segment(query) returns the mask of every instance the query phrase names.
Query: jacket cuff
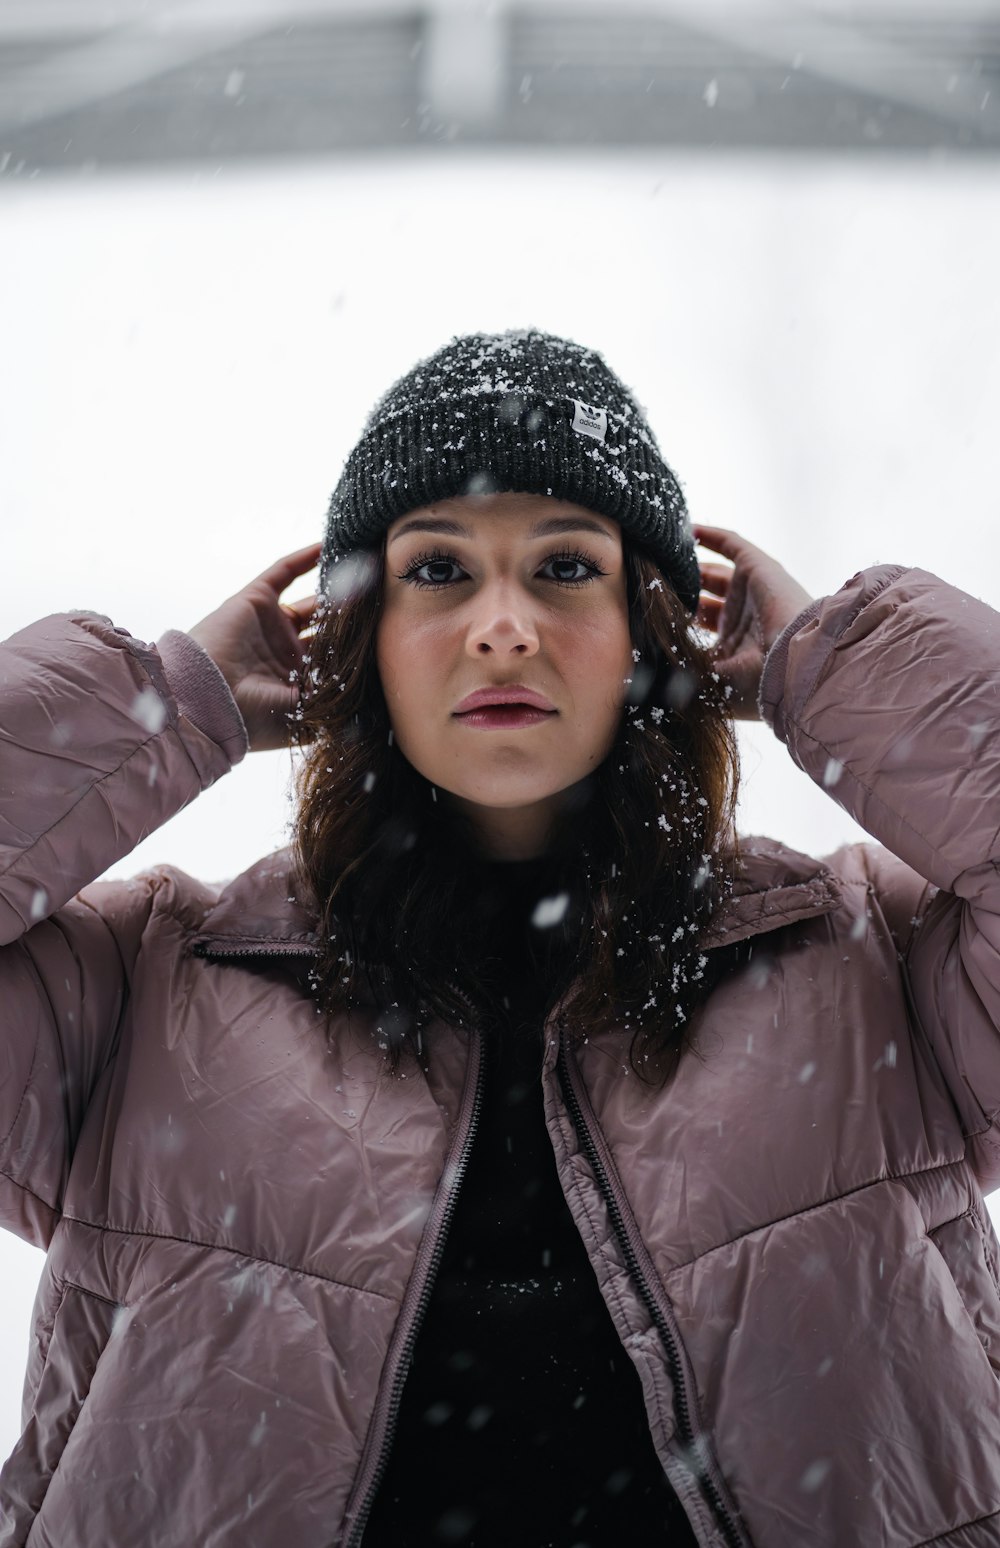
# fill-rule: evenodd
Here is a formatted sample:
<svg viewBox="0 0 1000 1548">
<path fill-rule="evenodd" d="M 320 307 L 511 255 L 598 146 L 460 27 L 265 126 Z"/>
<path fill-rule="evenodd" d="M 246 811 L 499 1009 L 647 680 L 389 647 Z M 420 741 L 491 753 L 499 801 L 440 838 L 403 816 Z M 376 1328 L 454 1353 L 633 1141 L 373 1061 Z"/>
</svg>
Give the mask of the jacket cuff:
<svg viewBox="0 0 1000 1548">
<path fill-rule="evenodd" d="M 168 630 L 156 643 L 167 681 L 180 709 L 194 725 L 223 749 L 233 765 L 240 762 L 250 748 L 246 727 L 226 680 L 208 653 L 187 634 L 177 630 Z"/>
<path fill-rule="evenodd" d="M 789 645 L 792 637 L 797 631 L 817 617 L 824 599 L 820 597 L 811 602 L 794 618 L 785 627 L 775 640 L 766 655 L 758 691 L 758 709 L 761 720 L 768 724 L 780 739 L 784 741 L 784 729 L 780 712 Z"/>
<path fill-rule="evenodd" d="M 780 740 L 787 743 L 784 703 L 789 652 L 794 637 L 811 626 L 820 629 L 833 647 L 860 612 L 907 569 L 902 565 L 879 565 L 855 573 L 838 592 L 814 600 L 789 623 L 774 642 L 765 660 L 758 693 L 758 707 L 761 717 Z M 799 710 L 809 697 L 826 660 L 826 655 L 821 652 L 814 663 L 812 679 L 796 682 L 796 700 Z M 851 599 L 849 595 L 851 587 L 857 592 L 860 581 L 860 594 Z M 845 612 L 845 601 L 851 602 Z"/>
</svg>

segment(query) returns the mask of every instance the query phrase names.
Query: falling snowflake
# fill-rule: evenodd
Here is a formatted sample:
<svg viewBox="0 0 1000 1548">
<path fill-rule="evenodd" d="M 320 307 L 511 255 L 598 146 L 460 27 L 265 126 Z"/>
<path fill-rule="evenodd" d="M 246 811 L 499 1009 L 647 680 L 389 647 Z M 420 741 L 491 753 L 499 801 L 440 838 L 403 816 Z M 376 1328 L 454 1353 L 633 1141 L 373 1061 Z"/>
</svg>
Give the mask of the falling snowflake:
<svg viewBox="0 0 1000 1548">
<path fill-rule="evenodd" d="M 569 894 L 564 892 L 560 894 L 540 899 L 532 914 L 531 922 L 537 929 L 544 929 L 551 928 L 560 923 L 565 916 L 569 903 Z"/>
</svg>

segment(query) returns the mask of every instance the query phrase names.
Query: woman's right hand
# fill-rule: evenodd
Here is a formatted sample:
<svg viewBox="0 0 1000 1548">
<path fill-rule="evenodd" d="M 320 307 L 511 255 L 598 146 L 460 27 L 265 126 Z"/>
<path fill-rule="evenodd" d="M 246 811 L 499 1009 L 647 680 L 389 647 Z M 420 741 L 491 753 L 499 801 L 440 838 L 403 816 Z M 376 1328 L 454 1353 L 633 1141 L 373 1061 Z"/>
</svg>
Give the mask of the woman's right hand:
<svg viewBox="0 0 1000 1548">
<path fill-rule="evenodd" d="M 693 530 L 697 543 L 723 556 L 727 563 L 707 562 L 701 563 L 702 593 L 696 621 L 718 636 L 711 653 L 729 694 L 728 711 L 737 719 L 759 719 L 757 700 L 766 655 L 781 632 L 813 599 L 778 561 L 734 531 L 694 523 Z"/>
<path fill-rule="evenodd" d="M 314 595 L 293 603 L 281 603 L 281 593 L 299 577 L 316 567 L 322 544 L 318 542 L 282 558 L 186 632 L 211 656 L 228 684 L 245 722 L 251 751 L 285 747 L 289 743 L 287 717 L 297 703 L 297 688 L 290 680 L 303 658 L 302 635 L 308 626 L 317 602 Z"/>
</svg>

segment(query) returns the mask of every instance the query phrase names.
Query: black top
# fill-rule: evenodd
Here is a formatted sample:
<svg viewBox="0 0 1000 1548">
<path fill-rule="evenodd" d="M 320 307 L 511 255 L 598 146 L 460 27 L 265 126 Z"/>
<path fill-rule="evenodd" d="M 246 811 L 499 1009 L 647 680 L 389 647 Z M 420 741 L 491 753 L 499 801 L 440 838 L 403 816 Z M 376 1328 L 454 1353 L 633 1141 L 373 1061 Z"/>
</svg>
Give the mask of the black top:
<svg viewBox="0 0 1000 1548">
<path fill-rule="evenodd" d="M 486 1028 L 483 1107 L 469 1162 L 405 1387 L 388 1465 L 364 1535 L 364 1548 L 622 1548 L 656 1544 L 668 1548 L 695 1548 L 695 1538 L 653 1449 L 637 1374 L 619 1339 L 558 1180 L 554 1154 L 544 1120 L 540 1078 L 542 1021 L 547 998 L 543 934 L 530 923 L 537 901 L 546 894 L 544 869 L 536 862 L 482 865 L 479 902 L 490 953 L 482 974 L 498 1005 Z"/>
</svg>

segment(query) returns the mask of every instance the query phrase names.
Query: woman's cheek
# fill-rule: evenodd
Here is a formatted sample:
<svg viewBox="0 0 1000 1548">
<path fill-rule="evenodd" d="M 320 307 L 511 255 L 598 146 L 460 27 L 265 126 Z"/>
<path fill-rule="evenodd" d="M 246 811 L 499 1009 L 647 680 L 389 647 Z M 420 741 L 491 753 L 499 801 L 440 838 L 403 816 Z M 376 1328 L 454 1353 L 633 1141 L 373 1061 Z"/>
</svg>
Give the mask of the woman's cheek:
<svg viewBox="0 0 1000 1548">
<path fill-rule="evenodd" d="M 413 653 L 409 648 L 408 631 L 403 620 L 398 615 L 396 609 L 389 609 L 383 616 L 377 635 L 376 646 L 376 660 L 384 696 L 391 714 L 395 714 L 397 707 L 408 697 L 409 691 L 407 667 L 408 661 L 413 661 Z"/>
</svg>

